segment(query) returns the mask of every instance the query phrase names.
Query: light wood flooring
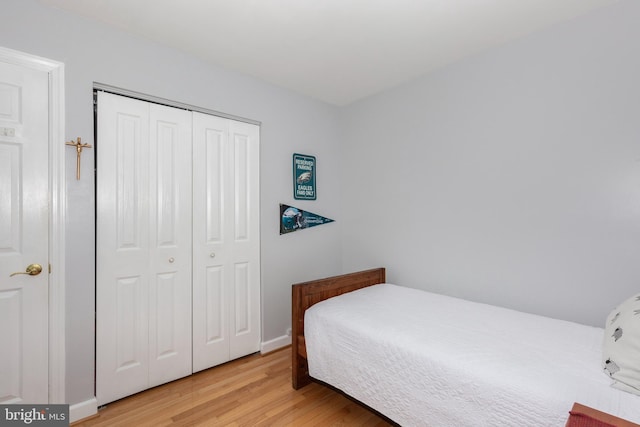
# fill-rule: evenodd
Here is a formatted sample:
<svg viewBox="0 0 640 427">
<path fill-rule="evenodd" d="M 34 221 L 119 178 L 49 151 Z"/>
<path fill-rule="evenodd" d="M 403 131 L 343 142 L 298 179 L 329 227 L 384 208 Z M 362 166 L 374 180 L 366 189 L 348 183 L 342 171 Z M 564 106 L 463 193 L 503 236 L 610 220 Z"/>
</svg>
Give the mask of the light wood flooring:
<svg viewBox="0 0 640 427">
<path fill-rule="evenodd" d="M 263 356 L 255 354 L 140 393 L 109 404 L 99 410 L 96 416 L 73 423 L 72 427 L 155 426 L 371 426 L 390 426 L 387 422 L 372 412 L 335 391 L 322 385 L 313 383 L 299 390 L 294 390 L 291 385 L 291 349 L 288 347 Z"/>
</svg>

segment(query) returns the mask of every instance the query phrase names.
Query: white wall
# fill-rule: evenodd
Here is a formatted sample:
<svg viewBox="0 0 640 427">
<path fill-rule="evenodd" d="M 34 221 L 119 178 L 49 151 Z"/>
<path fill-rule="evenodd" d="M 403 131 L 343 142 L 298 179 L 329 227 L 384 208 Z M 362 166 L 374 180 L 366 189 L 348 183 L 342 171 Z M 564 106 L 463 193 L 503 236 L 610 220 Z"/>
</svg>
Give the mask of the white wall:
<svg viewBox="0 0 640 427">
<path fill-rule="evenodd" d="M 34 0 L 2 0 L 3 23 L 0 27 L 0 46 L 38 55 L 65 63 L 66 81 L 66 141 L 81 136 L 83 141 L 93 145 L 92 82 L 98 82 L 261 121 L 261 185 L 263 341 L 268 341 L 285 335 L 290 323 L 290 285 L 298 281 L 341 272 L 340 239 L 340 175 L 336 173 L 339 144 L 336 109 L 248 77 L 200 62 L 191 57 L 56 9 L 43 6 Z M 67 160 L 67 188 L 68 196 L 66 305 L 67 337 L 67 403 L 85 402 L 94 395 L 94 223 L 93 149 L 83 151 L 82 181 L 75 181 L 75 152 L 69 148 Z M 294 203 L 292 195 L 292 156 L 294 152 L 315 155 L 318 161 L 318 201 Z M 335 223 L 284 236 L 279 235 L 279 202 L 293 204 L 339 221 Z"/>
<path fill-rule="evenodd" d="M 345 271 L 385 264 L 389 281 L 602 327 L 608 310 L 640 288 L 640 54 L 640 2 L 627 0 L 438 70 L 430 75 L 347 107 L 342 116 L 345 139 L 343 157 L 343 251 Z"/>
</svg>

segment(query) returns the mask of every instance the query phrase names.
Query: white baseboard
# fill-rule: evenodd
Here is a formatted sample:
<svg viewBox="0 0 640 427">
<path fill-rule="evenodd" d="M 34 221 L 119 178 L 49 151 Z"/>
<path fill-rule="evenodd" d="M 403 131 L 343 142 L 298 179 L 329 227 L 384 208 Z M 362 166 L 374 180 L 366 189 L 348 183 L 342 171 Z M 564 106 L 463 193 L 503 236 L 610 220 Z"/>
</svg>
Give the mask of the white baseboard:
<svg viewBox="0 0 640 427">
<path fill-rule="evenodd" d="M 93 415 L 97 414 L 97 401 L 95 397 L 88 400 L 76 404 L 70 405 L 70 422 L 74 422 Z"/>
<path fill-rule="evenodd" d="M 291 337 L 287 335 L 282 336 L 272 340 L 261 343 L 261 354 L 265 354 L 279 349 L 287 346 L 291 344 Z"/>
</svg>

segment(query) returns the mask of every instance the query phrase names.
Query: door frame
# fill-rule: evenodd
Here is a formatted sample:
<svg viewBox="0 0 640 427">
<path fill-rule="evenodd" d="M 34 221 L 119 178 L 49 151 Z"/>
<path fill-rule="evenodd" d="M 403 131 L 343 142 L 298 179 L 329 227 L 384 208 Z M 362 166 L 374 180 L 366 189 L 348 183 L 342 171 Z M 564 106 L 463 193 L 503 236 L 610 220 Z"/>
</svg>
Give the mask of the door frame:
<svg viewBox="0 0 640 427">
<path fill-rule="evenodd" d="M 48 277 L 49 293 L 49 329 L 48 396 L 49 403 L 65 403 L 66 396 L 65 383 L 66 365 L 65 292 L 65 226 L 66 210 L 65 165 L 65 134 L 64 63 L 14 50 L 0 47 L 0 61 L 11 64 L 47 72 L 49 77 L 49 127 L 48 132 L 49 178 L 49 251 L 48 255 L 50 270 Z"/>
</svg>

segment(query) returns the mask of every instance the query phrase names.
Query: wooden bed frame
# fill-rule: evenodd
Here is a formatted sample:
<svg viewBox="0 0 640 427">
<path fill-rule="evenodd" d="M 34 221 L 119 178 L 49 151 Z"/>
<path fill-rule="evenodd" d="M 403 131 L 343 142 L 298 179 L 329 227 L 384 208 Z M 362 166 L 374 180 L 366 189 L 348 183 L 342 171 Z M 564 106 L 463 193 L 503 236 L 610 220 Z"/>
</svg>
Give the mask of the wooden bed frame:
<svg viewBox="0 0 640 427">
<path fill-rule="evenodd" d="M 292 285 L 292 384 L 294 389 L 298 389 L 310 383 L 313 379 L 309 376 L 304 331 L 304 316 L 306 309 L 323 300 L 365 287 L 386 282 L 386 275 L 385 268 L 377 268 L 359 272 L 351 273 Z"/>
<path fill-rule="evenodd" d="M 575 402 L 569 414 L 570 414 L 565 427 L 640 427 L 636 424 L 631 422 L 597 410 Z"/>
</svg>

